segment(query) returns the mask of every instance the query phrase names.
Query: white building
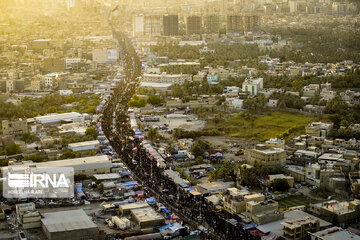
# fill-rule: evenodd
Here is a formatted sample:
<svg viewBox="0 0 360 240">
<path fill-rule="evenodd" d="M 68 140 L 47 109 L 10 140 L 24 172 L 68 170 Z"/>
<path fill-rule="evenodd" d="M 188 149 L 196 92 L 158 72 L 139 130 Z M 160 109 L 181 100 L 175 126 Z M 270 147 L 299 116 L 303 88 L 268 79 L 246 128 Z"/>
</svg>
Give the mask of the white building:
<svg viewBox="0 0 360 240">
<path fill-rule="evenodd" d="M 52 114 L 36 117 L 33 118 L 39 123 L 48 125 L 55 124 L 59 124 L 62 122 L 71 122 L 76 123 L 74 122 L 82 123 L 84 122 L 84 118 L 82 114 L 75 112 L 70 112 L 70 113 Z"/>
<path fill-rule="evenodd" d="M 103 155 L 99 156 L 95 156 L 80 158 L 61 160 L 42 162 L 28 162 L 18 166 L 25 167 L 50 168 L 63 167 L 74 167 L 74 174 L 84 174 L 89 175 L 105 173 L 110 173 L 110 168 L 112 167 L 112 163 L 107 155 Z M 1 169 L 3 173 L 4 170 L 12 166 L 6 166 Z"/>
<path fill-rule="evenodd" d="M 59 90 L 59 95 L 64 96 L 68 96 L 73 94 L 73 91 L 71 90 Z"/>
<path fill-rule="evenodd" d="M 143 74 L 143 82 L 149 82 L 168 83 L 172 83 L 183 84 L 185 80 L 190 81 L 192 81 L 192 75 L 188 74 L 166 74 L 165 72 L 161 74 Z"/>
<path fill-rule="evenodd" d="M 67 69 L 71 68 L 74 63 L 79 63 L 81 60 L 81 58 L 66 58 L 65 61 L 66 65 L 66 69 Z"/>
<path fill-rule="evenodd" d="M 242 91 L 245 92 L 249 92 L 251 96 L 252 95 L 255 96 L 257 95 L 259 90 L 263 89 L 263 78 L 258 78 L 254 79 L 250 78 L 252 79 L 247 79 L 243 82 L 242 87 Z"/>
<path fill-rule="evenodd" d="M 55 80 L 61 75 L 58 73 L 49 73 L 44 76 L 44 85 L 45 89 L 53 89 L 53 88 L 55 84 Z"/>
<path fill-rule="evenodd" d="M 144 34 L 145 19 L 144 15 L 139 15 L 137 16 L 133 16 L 133 35 L 134 37 L 139 36 L 145 35 Z"/>
<path fill-rule="evenodd" d="M 118 54 L 119 56 L 117 49 L 93 49 L 92 52 L 92 57 L 93 61 L 98 63 L 101 64 L 111 63 L 116 62 L 117 58 L 118 60 Z"/>
<path fill-rule="evenodd" d="M 243 107 L 243 99 L 234 98 L 230 98 L 226 100 L 228 101 L 227 102 L 232 105 L 234 109 L 242 109 Z"/>
<path fill-rule="evenodd" d="M 162 18 L 160 15 L 135 15 L 137 16 L 133 16 L 133 35 L 134 37 L 147 36 L 161 36 Z"/>
<path fill-rule="evenodd" d="M 94 140 L 92 141 L 88 141 L 82 142 L 72 143 L 68 145 L 68 148 L 74 152 L 87 151 L 93 150 L 94 151 L 98 150 L 100 146 L 100 142 L 98 140 Z"/>
</svg>

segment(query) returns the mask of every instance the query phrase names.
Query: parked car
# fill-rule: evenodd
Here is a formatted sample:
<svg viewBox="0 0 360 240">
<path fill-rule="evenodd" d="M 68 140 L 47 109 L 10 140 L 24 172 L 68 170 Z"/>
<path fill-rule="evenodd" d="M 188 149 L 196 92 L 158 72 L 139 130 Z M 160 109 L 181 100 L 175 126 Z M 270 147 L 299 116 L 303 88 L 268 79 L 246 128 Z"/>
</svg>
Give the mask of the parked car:
<svg viewBox="0 0 360 240">
<path fill-rule="evenodd" d="M 20 231 L 18 235 L 20 240 L 27 240 L 27 238 L 24 232 L 22 231 Z"/>
</svg>

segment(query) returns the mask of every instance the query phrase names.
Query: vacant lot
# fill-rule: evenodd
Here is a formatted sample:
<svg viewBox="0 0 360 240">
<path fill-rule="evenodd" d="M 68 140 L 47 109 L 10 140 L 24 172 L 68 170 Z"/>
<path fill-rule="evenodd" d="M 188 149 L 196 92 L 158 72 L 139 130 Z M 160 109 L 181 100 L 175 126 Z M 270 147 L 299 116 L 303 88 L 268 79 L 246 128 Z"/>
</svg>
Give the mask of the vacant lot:
<svg viewBox="0 0 360 240">
<path fill-rule="evenodd" d="M 282 211 L 283 211 L 289 208 L 299 206 L 304 205 L 308 207 L 309 206 L 309 202 L 302 196 L 292 196 L 285 198 L 278 201 L 279 203 L 279 210 Z"/>
<path fill-rule="evenodd" d="M 270 138 L 287 138 L 304 133 L 306 124 L 317 120 L 316 117 L 294 112 L 274 111 L 264 115 L 254 116 L 250 116 L 243 114 L 235 114 L 227 119 L 216 124 L 212 122 L 208 123 L 207 128 L 215 128 L 220 130 L 225 135 L 233 137 L 240 137 L 260 141 L 264 141 Z"/>
</svg>

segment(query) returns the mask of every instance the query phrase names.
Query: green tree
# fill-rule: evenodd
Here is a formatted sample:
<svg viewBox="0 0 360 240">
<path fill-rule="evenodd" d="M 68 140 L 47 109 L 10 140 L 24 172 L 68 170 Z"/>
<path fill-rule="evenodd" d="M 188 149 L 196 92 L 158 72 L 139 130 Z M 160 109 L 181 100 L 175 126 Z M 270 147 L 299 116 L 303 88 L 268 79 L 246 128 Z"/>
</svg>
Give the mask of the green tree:
<svg viewBox="0 0 360 240">
<path fill-rule="evenodd" d="M 265 97 L 261 95 L 254 98 L 249 98 L 244 100 L 244 104 L 243 104 L 245 109 L 246 109 L 251 113 L 257 113 L 262 112 L 265 110 L 266 106 L 266 99 Z"/>
<path fill-rule="evenodd" d="M 152 105 L 159 105 L 161 103 L 161 99 L 160 97 L 155 95 L 151 95 L 150 97 L 149 95 L 147 102 Z"/>
<path fill-rule="evenodd" d="M 173 143 L 170 139 L 168 142 L 167 140 L 167 144 L 165 149 L 167 153 L 168 152 L 170 154 L 172 154 L 175 150 L 175 148 Z"/>
<path fill-rule="evenodd" d="M 128 104 L 129 107 L 134 107 L 139 108 L 144 107 L 146 106 L 146 102 L 145 98 L 141 98 L 139 97 L 135 94 L 134 94 Z"/>
<path fill-rule="evenodd" d="M 27 133 L 23 133 L 21 137 L 21 140 L 27 143 L 31 143 L 38 140 L 40 139 L 34 134 Z"/>
<path fill-rule="evenodd" d="M 5 147 L 5 152 L 7 156 L 8 154 L 8 156 L 17 154 L 21 153 L 21 151 L 20 146 L 14 143 L 10 144 L 9 146 Z"/>
<path fill-rule="evenodd" d="M 272 185 L 273 191 L 287 191 L 290 187 L 287 180 L 285 179 L 274 179 L 272 182 L 271 187 Z"/>
<path fill-rule="evenodd" d="M 194 144 L 191 149 L 191 153 L 196 157 L 203 156 L 206 150 L 210 149 L 210 144 L 205 141 L 201 140 L 197 140 Z"/>
<path fill-rule="evenodd" d="M 151 141 L 153 142 L 154 141 L 158 140 L 159 136 L 158 129 L 156 128 L 150 128 L 147 133 L 147 138 Z"/>
<path fill-rule="evenodd" d="M 97 130 L 93 127 L 88 127 L 85 132 L 86 137 L 87 136 L 90 136 L 91 138 L 96 139 L 98 135 L 98 134 Z"/>
<path fill-rule="evenodd" d="M 62 153 L 61 159 L 67 159 L 78 158 L 82 156 L 82 154 L 80 153 L 76 153 L 70 150 L 71 149 L 66 149 L 63 154 Z"/>
<path fill-rule="evenodd" d="M 226 181 L 233 181 L 235 180 L 235 176 L 234 169 L 235 166 L 228 161 L 225 161 L 222 166 L 209 173 L 208 177 L 209 181 L 214 181 L 218 179 L 222 179 Z"/>
<path fill-rule="evenodd" d="M 329 101 L 328 102 L 325 107 L 324 112 L 330 114 L 346 114 L 348 107 L 347 103 L 342 100 L 339 96 L 336 96 L 336 97 Z"/>
</svg>

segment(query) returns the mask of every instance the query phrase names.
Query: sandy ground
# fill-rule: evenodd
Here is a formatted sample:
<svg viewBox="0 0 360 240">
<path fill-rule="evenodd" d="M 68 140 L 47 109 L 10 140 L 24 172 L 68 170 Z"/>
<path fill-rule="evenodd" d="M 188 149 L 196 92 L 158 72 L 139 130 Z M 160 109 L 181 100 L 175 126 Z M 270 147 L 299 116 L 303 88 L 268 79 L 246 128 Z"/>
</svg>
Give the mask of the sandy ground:
<svg viewBox="0 0 360 240">
<path fill-rule="evenodd" d="M 200 130 L 204 128 L 206 123 L 206 121 L 200 120 L 195 120 L 197 116 L 191 115 L 187 115 L 187 118 L 174 118 L 168 119 L 161 115 L 162 116 L 156 116 L 160 118 L 160 122 L 148 122 L 147 125 L 150 126 L 155 126 L 159 127 L 165 124 L 169 125 L 168 126 L 168 130 L 172 130 L 176 128 L 181 128 L 185 130 Z M 187 120 L 191 120 L 192 121 L 187 121 Z"/>
</svg>

